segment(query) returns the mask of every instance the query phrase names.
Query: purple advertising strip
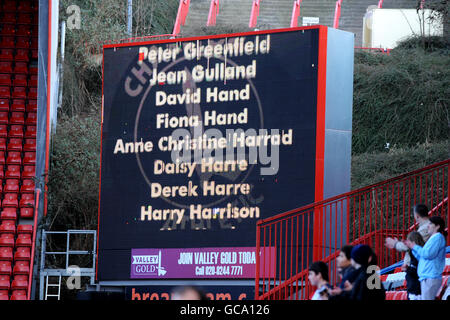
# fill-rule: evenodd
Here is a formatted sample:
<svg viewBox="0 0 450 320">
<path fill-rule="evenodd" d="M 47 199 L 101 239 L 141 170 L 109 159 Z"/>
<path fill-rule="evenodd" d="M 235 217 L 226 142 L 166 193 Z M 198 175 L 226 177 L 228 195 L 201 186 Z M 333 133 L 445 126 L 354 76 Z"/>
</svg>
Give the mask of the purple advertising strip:
<svg viewBox="0 0 450 320">
<path fill-rule="evenodd" d="M 196 248 L 174 249 L 132 249 L 131 258 L 131 269 L 130 278 L 135 279 L 159 279 L 222 278 L 254 278 L 255 274 L 256 260 L 255 247 L 231 247 L 227 248 Z M 265 257 L 269 257 L 269 251 L 271 251 L 271 256 L 275 257 L 275 248 L 265 248 L 266 252 Z M 271 265 L 270 275 L 273 276 L 275 272 L 276 261 L 273 258 Z M 269 275 L 269 270 L 265 270 L 267 278 Z"/>
</svg>

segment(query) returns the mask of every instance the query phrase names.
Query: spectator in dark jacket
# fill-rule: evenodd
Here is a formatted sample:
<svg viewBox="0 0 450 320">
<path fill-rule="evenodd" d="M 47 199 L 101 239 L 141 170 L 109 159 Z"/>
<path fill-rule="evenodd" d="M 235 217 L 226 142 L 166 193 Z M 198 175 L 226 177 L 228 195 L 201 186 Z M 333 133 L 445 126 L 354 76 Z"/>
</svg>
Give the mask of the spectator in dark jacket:
<svg viewBox="0 0 450 320">
<path fill-rule="evenodd" d="M 344 285 L 346 281 L 348 281 L 352 284 L 355 279 L 355 269 L 351 264 L 351 252 L 353 248 L 354 247 L 350 245 L 346 245 L 342 247 L 338 256 L 336 259 L 338 269 L 340 270 L 341 282 L 339 286 L 342 289 L 344 289 Z"/>
<path fill-rule="evenodd" d="M 344 285 L 344 290 L 337 289 L 340 293 L 333 289 L 332 295 L 334 292 L 335 296 L 330 297 L 330 300 L 349 300 L 368 301 L 385 300 L 385 291 L 381 283 L 381 281 L 377 273 L 376 263 L 377 261 L 376 255 L 370 247 L 366 245 L 356 245 L 351 252 L 351 256 L 352 266 L 356 269 L 355 274 L 355 279 L 353 283 L 347 280 Z"/>
</svg>

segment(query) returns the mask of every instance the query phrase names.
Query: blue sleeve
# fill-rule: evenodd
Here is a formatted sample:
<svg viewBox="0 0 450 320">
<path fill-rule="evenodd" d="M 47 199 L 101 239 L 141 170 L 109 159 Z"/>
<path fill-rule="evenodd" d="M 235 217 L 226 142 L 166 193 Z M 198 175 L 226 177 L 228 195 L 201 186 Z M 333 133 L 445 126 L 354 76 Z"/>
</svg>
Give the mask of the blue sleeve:
<svg viewBox="0 0 450 320">
<path fill-rule="evenodd" d="M 443 237 L 439 236 L 435 236 L 435 237 L 430 238 L 423 247 L 418 246 L 420 245 L 415 245 L 412 249 L 412 251 L 415 257 L 419 259 L 423 258 L 424 259 L 430 260 L 436 258 L 442 245 L 441 241 Z"/>
</svg>

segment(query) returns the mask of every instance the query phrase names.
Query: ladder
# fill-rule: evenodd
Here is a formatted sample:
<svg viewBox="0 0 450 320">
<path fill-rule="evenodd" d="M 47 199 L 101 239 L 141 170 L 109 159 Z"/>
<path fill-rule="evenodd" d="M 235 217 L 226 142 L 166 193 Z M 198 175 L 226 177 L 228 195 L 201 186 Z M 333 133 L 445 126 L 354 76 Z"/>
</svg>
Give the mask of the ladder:
<svg viewBox="0 0 450 320">
<path fill-rule="evenodd" d="M 46 278 L 46 283 L 45 296 L 45 300 L 48 300 L 48 297 L 57 297 L 57 300 L 60 300 L 61 282 L 61 275 L 54 277 L 58 277 L 58 283 L 49 283 L 48 281 L 50 276 L 47 275 Z M 49 294 L 49 287 L 57 287 L 58 289 L 57 294 Z"/>
</svg>

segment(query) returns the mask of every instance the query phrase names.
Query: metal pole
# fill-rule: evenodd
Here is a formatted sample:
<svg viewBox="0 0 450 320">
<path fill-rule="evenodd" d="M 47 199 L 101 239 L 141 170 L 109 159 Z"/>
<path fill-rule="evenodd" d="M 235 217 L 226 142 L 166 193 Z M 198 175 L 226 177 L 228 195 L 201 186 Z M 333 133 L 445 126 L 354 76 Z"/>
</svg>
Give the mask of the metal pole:
<svg viewBox="0 0 450 320">
<path fill-rule="evenodd" d="M 128 0 L 128 9 L 127 16 L 128 20 L 127 27 L 127 32 L 130 38 L 132 35 L 132 0 Z"/>
<path fill-rule="evenodd" d="M 61 25 L 61 48 L 60 55 L 61 53 L 60 72 L 59 93 L 58 104 L 58 108 L 61 108 L 62 104 L 63 88 L 64 65 L 65 55 L 65 37 L 66 23 L 64 20 Z"/>
</svg>

